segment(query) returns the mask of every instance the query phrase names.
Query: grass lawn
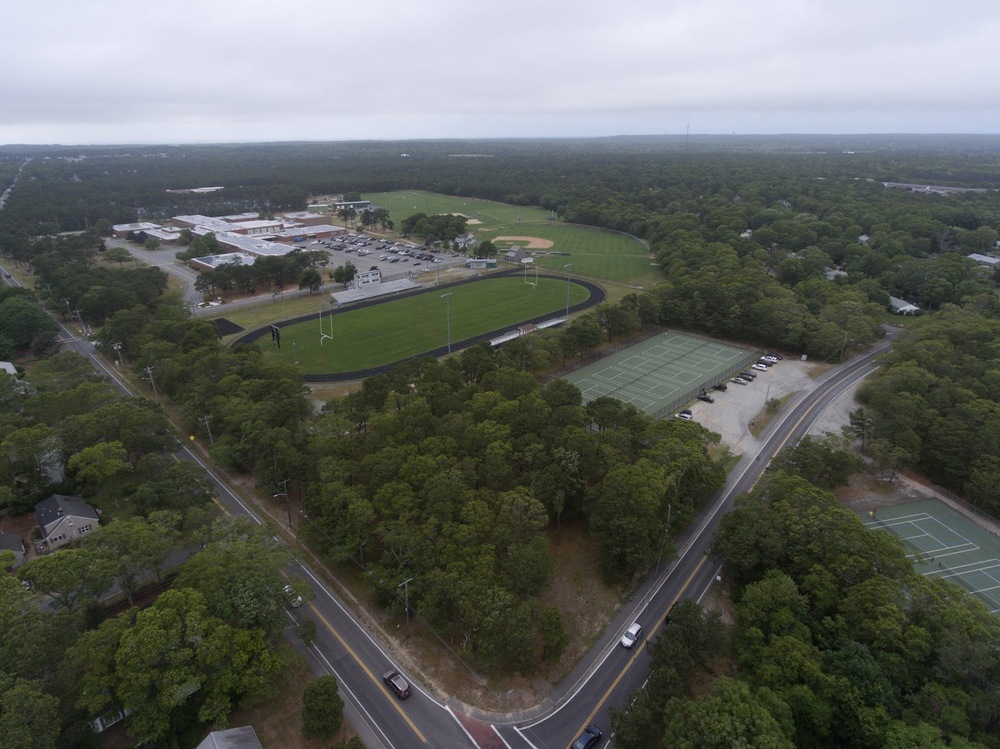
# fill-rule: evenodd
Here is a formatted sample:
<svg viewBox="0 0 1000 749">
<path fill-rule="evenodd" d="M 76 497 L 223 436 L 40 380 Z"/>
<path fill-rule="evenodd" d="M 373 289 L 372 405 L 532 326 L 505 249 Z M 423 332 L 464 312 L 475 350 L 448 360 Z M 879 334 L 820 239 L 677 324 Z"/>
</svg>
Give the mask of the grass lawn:
<svg viewBox="0 0 1000 749">
<path fill-rule="evenodd" d="M 446 346 L 448 341 L 449 307 L 451 340 L 452 344 L 488 332 L 511 327 L 530 318 L 562 311 L 566 304 L 567 285 L 565 280 L 539 277 L 537 287 L 525 283 L 522 276 L 486 279 L 472 283 L 440 288 L 418 295 L 364 308 L 346 310 L 323 317 L 324 331 L 330 336 L 332 322 L 333 339 L 320 343 L 320 321 L 315 319 L 281 329 L 281 350 L 273 348 L 267 336 L 257 340 L 271 356 L 278 357 L 291 364 L 297 359 L 301 372 L 309 374 L 349 372 L 391 363 Z M 572 283 L 569 287 L 571 305 L 585 301 L 590 293 L 584 288 Z M 441 297 L 443 292 L 453 294 L 447 301 Z"/>
<path fill-rule="evenodd" d="M 545 220 L 549 212 L 537 207 L 517 206 L 474 198 L 458 197 L 422 191 L 408 191 L 381 193 L 365 193 L 363 198 L 389 211 L 394 222 L 398 227 L 403 220 L 416 213 L 424 213 L 428 215 L 449 214 L 461 214 L 467 216 L 471 221 L 480 223 L 470 223 L 469 229 L 475 231 L 480 225 L 487 226 L 525 221 L 533 222 Z"/>
<path fill-rule="evenodd" d="M 503 240 L 497 241 L 497 237 L 535 237 L 552 243 L 551 251 L 570 255 L 535 255 L 535 261 L 544 269 L 564 274 L 565 263 L 573 263 L 573 273 L 592 279 L 633 286 L 650 287 L 664 279 L 657 266 L 651 265 L 647 247 L 635 237 L 599 228 L 550 221 L 551 214 L 542 208 L 517 206 L 472 198 L 456 197 L 421 191 L 399 191 L 386 193 L 368 193 L 363 196 L 379 206 L 387 209 L 397 225 L 410 215 L 420 212 L 430 215 L 451 213 L 465 215 L 473 221 L 468 228 L 480 241 L 489 239 L 504 249 L 514 244 L 528 245 L 526 241 Z"/>
<path fill-rule="evenodd" d="M 566 263 L 572 263 L 572 274 L 590 278 L 631 285 L 653 285 L 664 278 L 658 267 L 651 264 L 648 251 L 643 243 L 631 236 L 596 228 L 562 223 L 543 222 L 526 224 L 505 225 L 476 232 L 480 240 L 493 240 L 502 251 L 517 243 L 527 248 L 526 241 L 502 240 L 497 237 L 533 237 L 553 243 L 547 250 L 533 250 L 535 263 L 545 270 L 563 274 Z M 542 252 L 561 253 L 549 255 Z"/>
</svg>

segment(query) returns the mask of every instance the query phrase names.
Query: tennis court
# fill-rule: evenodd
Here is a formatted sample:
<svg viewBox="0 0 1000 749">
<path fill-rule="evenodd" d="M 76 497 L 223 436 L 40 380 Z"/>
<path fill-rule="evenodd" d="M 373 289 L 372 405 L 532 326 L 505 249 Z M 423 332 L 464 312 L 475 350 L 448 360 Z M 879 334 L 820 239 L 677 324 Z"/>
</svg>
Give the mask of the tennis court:
<svg viewBox="0 0 1000 749">
<path fill-rule="evenodd" d="M 981 599 L 994 614 L 1000 613 L 1000 539 L 937 499 L 922 499 L 911 502 L 879 507 L 873 517 L 870 510 L 864 519 L 867 527 L 889 531 L 900 537 L 910 551 L 909 556 L 923 575 L 940 577 L 958 583 Z"/>
<path fill-rule="evenodd" d="M 567 375 L 563 378 L 580 389 L 585 403 L 606 395 L 630 404 L 650 415 L 658 417 L 693 399 L 697 394 L 716 383 L 724 381 L 754 361 L 759 354 L 708 340 L 667 331 Z"/>
</svg>

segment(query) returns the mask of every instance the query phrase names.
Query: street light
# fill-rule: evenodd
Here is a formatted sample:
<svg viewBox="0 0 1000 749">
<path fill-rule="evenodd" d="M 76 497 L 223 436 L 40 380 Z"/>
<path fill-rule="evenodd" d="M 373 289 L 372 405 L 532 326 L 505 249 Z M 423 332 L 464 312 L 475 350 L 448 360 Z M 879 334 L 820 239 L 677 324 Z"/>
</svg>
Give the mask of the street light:
<svg viewBox="0 0 1000 749">
<path fill-rule="evenodd" d="M 450 316 L 450 297 L 452 296 L 452 292 L 441 294 L 441 298 L 446 299 L 446 313 L 447 335 L 447 349 L 449 355 L 451 351 Z"/>
<path fill-rule="evenodd" d="M 568 323 L 570 300 L 570 283 L 571 275 L 572 263 L 569 263 L 564 266 L 567 270 L 566 304 L 566 311 L 565 315 Z"/>
</svg>

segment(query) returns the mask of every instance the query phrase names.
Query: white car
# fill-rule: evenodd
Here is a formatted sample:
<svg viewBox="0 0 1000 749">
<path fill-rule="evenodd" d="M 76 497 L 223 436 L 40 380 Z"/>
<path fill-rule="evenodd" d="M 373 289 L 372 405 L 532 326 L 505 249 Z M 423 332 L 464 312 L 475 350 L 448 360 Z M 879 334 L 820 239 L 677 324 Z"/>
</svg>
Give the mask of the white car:
<svg viewBox="0 0 1000 749">
<path fill-rule="evenodd" d="M 777 358 L 771 355 L 767 355 L 761 358 L 772 363 L 773 364 L 778 362 Z"/>
<path fill-rule="evenodd" d="M 767 367 L 765 365 L 761 364 L 753 364 L 750 368 L 760 371 L 767 371 Z"/>
<path fill-rule="evenodd" d="M 693 415 L 691 411 L 686 409 L 676 414 L 676 418 L 683 420 L 693 420 Z"/>
<path fill-rule="evenodd" d="M 631 649 L 641 636 L 642 628 L 638 622 L 634 622 L 626 631 L 621 638 L 620 643 L 625 649 Z"/>
<path fill-rule="evenodd" d="M 287 583 L 283 588 L 283 592 L 286 598 L 288 605 L 292 608 L 300 607 L 304 603 L 302 596 L 296 592 L 292 586 Z"/>
</svg>

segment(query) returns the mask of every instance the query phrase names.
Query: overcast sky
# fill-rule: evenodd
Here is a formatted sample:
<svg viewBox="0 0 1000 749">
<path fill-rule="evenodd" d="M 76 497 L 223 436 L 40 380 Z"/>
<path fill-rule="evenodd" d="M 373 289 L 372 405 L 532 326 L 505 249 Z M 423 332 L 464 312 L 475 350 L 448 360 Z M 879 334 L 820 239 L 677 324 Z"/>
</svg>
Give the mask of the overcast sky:
<svg viewBox="0 0 1000 749">
<path fill-rule="evenodd" d="M 0 143 L 145 143 L 561 136 L 708 133 L 1000 133 L 1000 1 L 990 0 L 392 0 L 22 0 L 6 3 L 0 65 Z"/>
</svg>

